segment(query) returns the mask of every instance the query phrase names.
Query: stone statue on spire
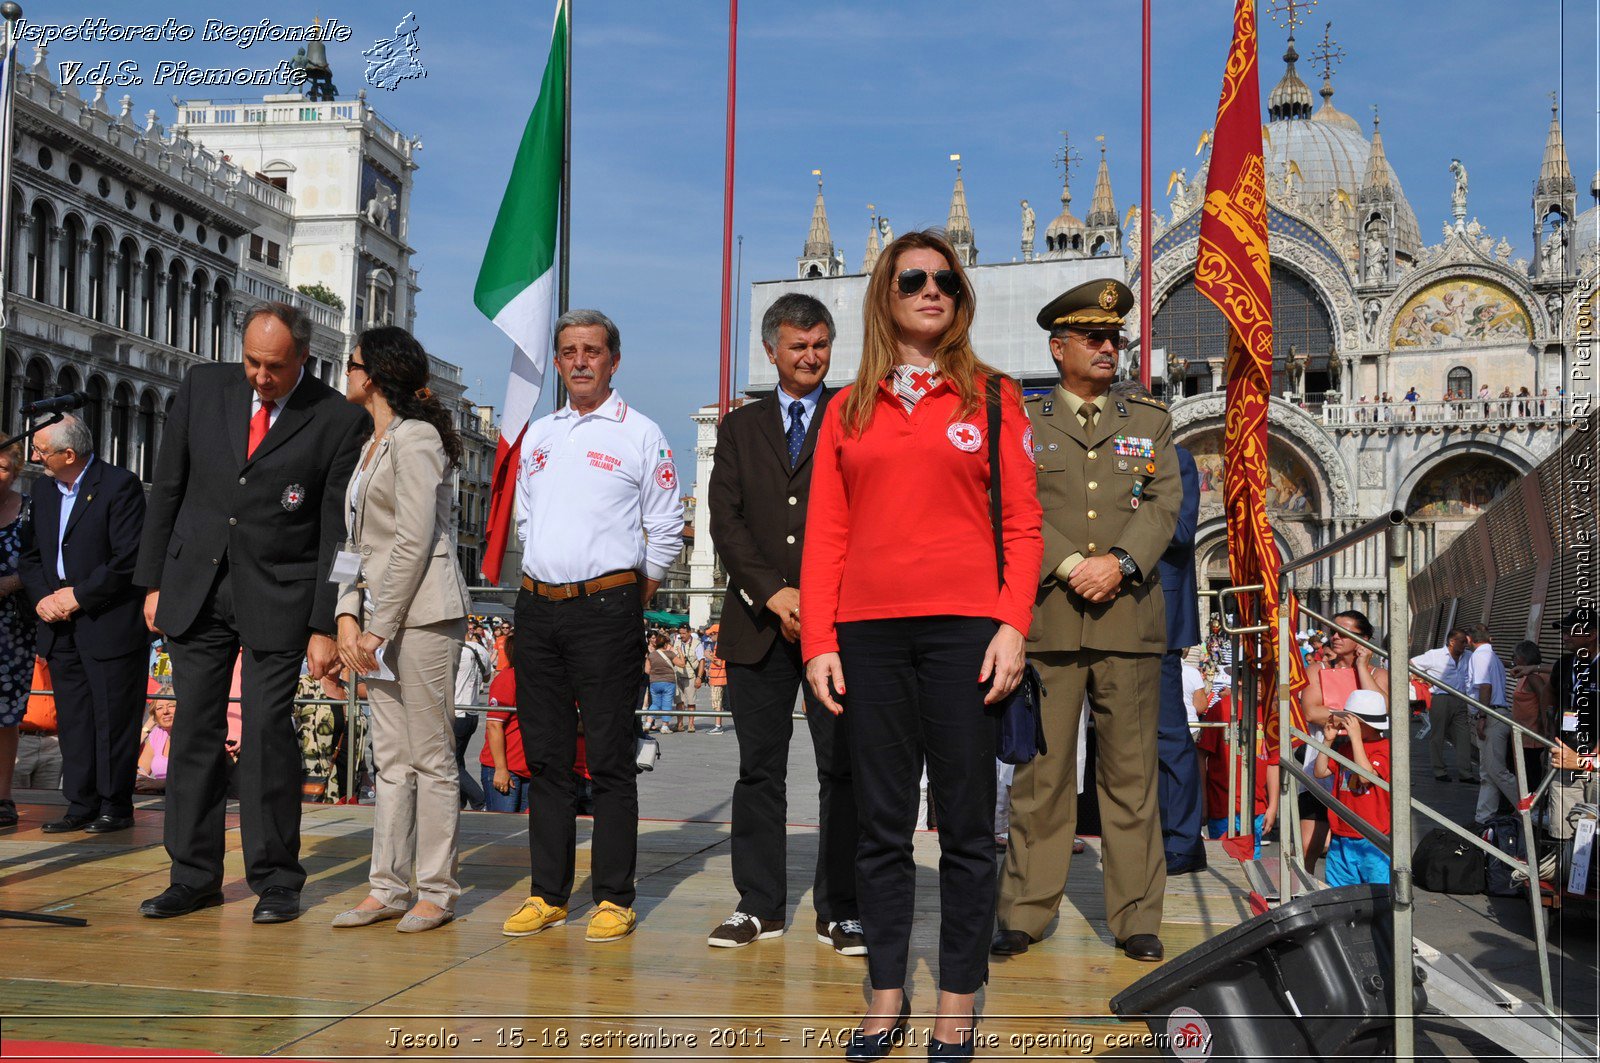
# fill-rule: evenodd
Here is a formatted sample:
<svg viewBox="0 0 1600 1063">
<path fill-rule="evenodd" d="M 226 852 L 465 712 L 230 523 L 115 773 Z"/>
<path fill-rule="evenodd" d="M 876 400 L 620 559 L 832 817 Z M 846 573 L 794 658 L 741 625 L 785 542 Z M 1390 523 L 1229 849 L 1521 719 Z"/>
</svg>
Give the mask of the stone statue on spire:
<svg viewBox="0 0 1600 1063">
<path fill-rule="evenodd" d="M 1456 230 L 1464 232 L 1468 189 L 1468 173 L 1461 161 L 1457 158 L 1450 163 L 1449 172 L 1454 179 L 1451 203 Z"/>
<path fill-rule="evenodd" d="M 1021 248 L 1024 261 L 1032 261 L 1034 256 L 1034 240 L 1036 229 L 1036 216 L 1027 199 L 1022 199 L 1020 203 L 1022 214 L 1022 237 Z"/>
</svg>

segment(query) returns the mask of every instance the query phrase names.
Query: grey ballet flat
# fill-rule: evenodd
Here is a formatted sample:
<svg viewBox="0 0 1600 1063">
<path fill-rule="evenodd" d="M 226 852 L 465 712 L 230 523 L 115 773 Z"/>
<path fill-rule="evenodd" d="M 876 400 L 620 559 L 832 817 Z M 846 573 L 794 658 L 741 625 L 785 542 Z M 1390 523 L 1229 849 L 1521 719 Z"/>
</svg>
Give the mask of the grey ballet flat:
<svg viewBox="0 0 1600 1063">
<path fill-rule="evenodd" d="M 454 920 L 454 912 L 444 911 L 438 916 L 421 916 L 407 913 L 399 922 L 396 929 L 401 933 L 419 933 L 433 930 Z"/>
<path fill-rule="evenodd" d="M 334 917 L 330 925 L 334 928 L 349 928 L 367 926 L 383 921 L 401 918 L 406 915 L 406 909 L 398 907 L 386 906 L 376 909 L 364 910 L 359 908 L 346 911 Z"/>
</svg>

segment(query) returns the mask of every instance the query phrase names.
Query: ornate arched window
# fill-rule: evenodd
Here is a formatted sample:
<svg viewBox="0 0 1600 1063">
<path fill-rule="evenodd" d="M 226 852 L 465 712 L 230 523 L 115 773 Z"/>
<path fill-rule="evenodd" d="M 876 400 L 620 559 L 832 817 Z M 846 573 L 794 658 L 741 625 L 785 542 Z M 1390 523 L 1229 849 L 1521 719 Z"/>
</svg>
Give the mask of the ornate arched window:
<svg viewBox="0 0 1600 1063">
<path fill-rule="evenodd" d="M 1273 394 L 1281 394 L 1290 388 L 1288 361 L 1290 348 L 1307 360 L 1304 390 L 1312 396 L 1328 389 L 1328 362 L 1334 347 L 1331 315 L 1312 285 L 1298 274 L 1275 265 L 1271 269 L 1274 334 Z M 1175 288 L 1156 311 L 1152 325 L 1152 348 L 1165 348 L 1168 365 L 1180 359 L 1188 362 L 1190 374 L 1208 370 L 1207 359 L 1224 360 L 1226 356 L 1226 324 L 1219 310 L 1195 288 L 1192 275 Z"/>
<path fill-rule="evenodd" d="M 1450 370 L 1447 376 L 1446 387 L 1447 392 L 1466 398 L 1472 394 L 1473 384 L 1473 375 L 1471 369 L 1465 366 L 1456 366 Z"/>
</svg>

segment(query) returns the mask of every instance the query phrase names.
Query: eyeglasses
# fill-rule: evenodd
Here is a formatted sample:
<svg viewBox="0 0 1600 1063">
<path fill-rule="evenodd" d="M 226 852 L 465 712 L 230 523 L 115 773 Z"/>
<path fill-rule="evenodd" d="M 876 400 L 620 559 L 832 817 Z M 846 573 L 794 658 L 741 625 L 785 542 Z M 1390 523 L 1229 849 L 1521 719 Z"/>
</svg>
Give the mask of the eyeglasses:
<svg viewBox="0 0 1600 1063">
<path fill-rule="evenodd" d="M 351 359 L 346 361 L 346 370 L 347 374 L 351 371 L 357 369 L 367 372 L 367 368 L 365 364 Z"/>
<path fill-rule="evenodd" d="M 1109 342 L 1118 352 L 1127 350 L 1129 346 L 1129 340 L 1118 331 L 1110 330 L 1081 331 L 1077 330 L 1068 330 L 1071 335 L 1082 338 L 1090 348 L 1097 349 Z"/>
<path fill-rule="evenodd" d="M 911 296 L 923 291 L 930 272 L 919 268 L 910 268 L 900 272 L 897 278 L 898 290 L 902 295 Z M 939 290 L 951 298 L 959 297 L 962 289 L 961 281 L 953 269 L 944 269 L 932 272 L 932 277 Z"/>
<path fill-rule="evenodd" d="M 31 449 L 33 453 L 37 455 L 41 459 L 58 454 L 63 453 L 66 448 L 51 449 L 47 450 L 34 444 Z"/>
</svg>

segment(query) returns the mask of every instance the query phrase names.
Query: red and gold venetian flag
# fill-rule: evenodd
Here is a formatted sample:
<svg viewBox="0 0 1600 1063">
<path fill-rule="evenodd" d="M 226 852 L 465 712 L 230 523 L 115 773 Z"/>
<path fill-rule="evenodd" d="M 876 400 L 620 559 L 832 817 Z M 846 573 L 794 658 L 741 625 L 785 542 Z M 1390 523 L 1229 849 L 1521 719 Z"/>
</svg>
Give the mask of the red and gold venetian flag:
<svg viewBox="0 0 1600 1063">
<path fill-rule="evenodd" d="M 1268 624 L 1267 652 L 1259 678 L 1267 741 L 1278 742 L 1275 685 L 1278 633 L 1279 560 L 1264 503 L 1269 485 L 1267 420 L 1273 361 L 1273 335 L 1262 132 L 1258 77 L 1255 0 L 1237 0 L 1213 141 L 1199 241 L 1195 284 L 1221 311 L 1228 324 L 1224 461 L 1224 483 L 1230 575 L 1235 585 L 1264 584 L 1258 605 L 1249 595 L 1240 598 L 1244 624 Z M 1299 654 L 1294 652 L 1291 684 L 1294 725 L 1304 728 L 1297 694 L 1307 681 Z"/>
</svg>

